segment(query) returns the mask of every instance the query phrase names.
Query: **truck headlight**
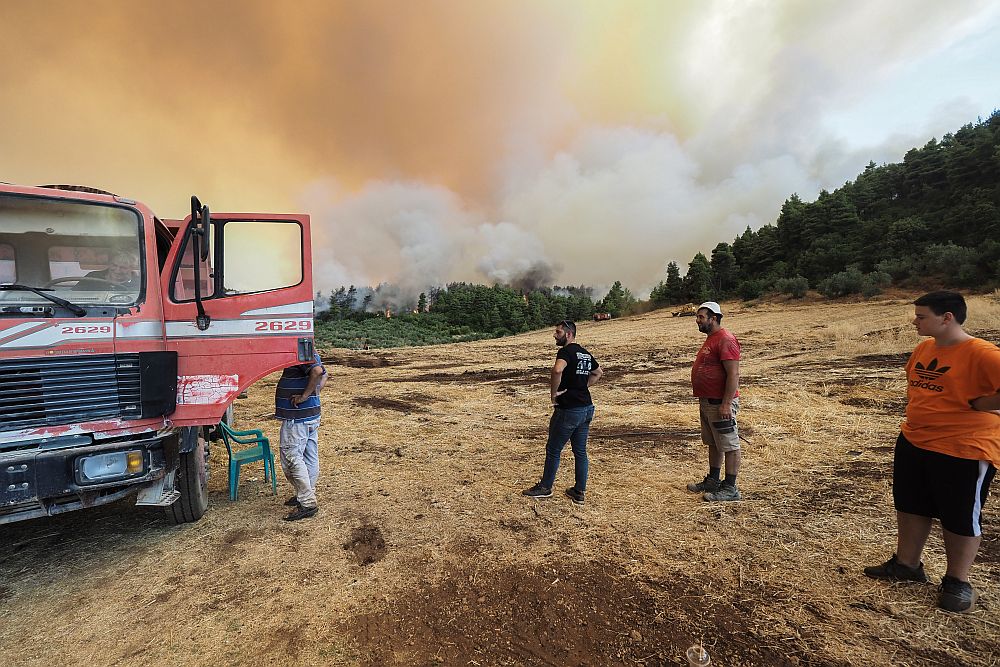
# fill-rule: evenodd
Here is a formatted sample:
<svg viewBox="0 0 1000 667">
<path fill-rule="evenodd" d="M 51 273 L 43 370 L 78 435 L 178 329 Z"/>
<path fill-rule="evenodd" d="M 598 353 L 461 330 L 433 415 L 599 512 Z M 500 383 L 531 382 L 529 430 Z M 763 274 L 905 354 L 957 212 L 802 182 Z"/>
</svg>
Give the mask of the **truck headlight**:
<svg viewBox="0 0 1000 667">
<path fill-rule="evenodd" d="M 111 452 L 82 457 L 77 460 L 76 467 L 78 475 L 78 481 L 82 484 L 104 482 L 134 476 L 143 472 L 144 464 L 143 450 L 132 450 L 130 451 Z"/>
</svg>

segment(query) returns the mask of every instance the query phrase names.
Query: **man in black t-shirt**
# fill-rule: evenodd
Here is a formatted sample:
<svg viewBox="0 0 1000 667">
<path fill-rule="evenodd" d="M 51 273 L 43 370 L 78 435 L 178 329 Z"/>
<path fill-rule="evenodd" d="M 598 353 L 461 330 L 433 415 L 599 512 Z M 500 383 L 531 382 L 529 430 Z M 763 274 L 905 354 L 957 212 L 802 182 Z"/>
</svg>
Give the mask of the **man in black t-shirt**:
<svg viewBox="0 0 1000 667">
<path fill-rule="evenodd" d="M 570 440 L 575 462 L 575 486 L 567 489 L 566 494 L 577 504 L 584 504 L 588 470 L 586 447 L 590 424 L 594 415 L 594 407 L 589 390 L 590 386 L 597 382 L 603 373 L 596 359 L 585 349 L 575 342 L 576 326 L 572 321 L 565 320 L 556 326 L 554 334 L 556 345 L 560 348 L 551 372 L 550 397 L 554 411 L 550 420 L 544 468 L 541 482 L 522 492 L 526 497 L 543 498 L 551 496 L 562 450 L 566 442 Z"/>
</svg>

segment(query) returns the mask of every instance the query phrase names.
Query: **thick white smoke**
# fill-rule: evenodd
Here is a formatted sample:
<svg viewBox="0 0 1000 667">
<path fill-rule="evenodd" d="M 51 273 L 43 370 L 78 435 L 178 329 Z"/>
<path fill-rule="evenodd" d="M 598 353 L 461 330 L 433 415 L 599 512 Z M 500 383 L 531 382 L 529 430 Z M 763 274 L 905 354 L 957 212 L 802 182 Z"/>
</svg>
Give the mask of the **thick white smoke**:
<svg viewBox="0 0 1000 667">
<path fill-rule="evenodd" d="M 320 207 L 310 198 L 324 254 L 317 256 L 317 283 L 326 290 L 339 284 L 394 283 L 409 295 L 455 279 L 529 286 L 541 284 L 586 284 L 601 288 L 619 280 L 642 296 L 663 276 L 668 261 L 678 261 L 683 271 L 693 254 L 732 240 L 748 226 L 754 229 L 775 221 L 783 201 L 794 192 L 808 200 L 855 177 L 868 162 L 899 161 L 908 148 L 925 143 L 932 135 L 970 121 L 971 106 L 958 100 L 934 112 L 927 126 L 908 133 L 888 131 L 870 146 L 856 143 L 829 122 L 900 71 L 904 64 L 950 46 L 977 28 L 971 15 L 995 19 L 995 11 L 973 3 L 960 6 L 929 3 L 901 15 L 898 7 L 865 3 L 802 5 L 717 2 L 683 16 L 685 44 L 657 42 L 655 30 L 639 32 L 633 52 L 649 49 L 648 63 L 625 62 L 629 67 L 661 62 L 661 70 L 642 71 L 639 90 L 628 88 L 638 80 L 633 70 L 604 70 L 609 98 L 574 97 L 571 85 L 560 99 L 549 86 L 541 97 L 524 99 L 511 115 L 505 152 L 496 155 L 493 196 L 464 195 L 429 182 L 374 181 L 355 193 L 327 192 Z M 570 78 L 566 66 L 549 63 L 538 71 Z M 592 69 L 614 60 L 581 64 L 577 76 L 588 77 Z M 552 50 L 554 59 L 566 57 L 566 44 Z M 635 109 L 621 108 L 626 99 L 635 99 Z"/>
</svg>

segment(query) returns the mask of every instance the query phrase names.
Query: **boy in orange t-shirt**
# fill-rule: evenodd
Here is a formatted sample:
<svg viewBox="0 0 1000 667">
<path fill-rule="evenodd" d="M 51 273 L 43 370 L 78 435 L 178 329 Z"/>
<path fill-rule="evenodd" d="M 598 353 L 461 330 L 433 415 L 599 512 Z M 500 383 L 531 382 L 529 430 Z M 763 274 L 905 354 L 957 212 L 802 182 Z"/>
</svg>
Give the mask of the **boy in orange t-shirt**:
<svg viewBox="0 0 1000 667">
<path fill-rule="evenodd" d="M 895 449 L 893 468 L 893 493 L 898 529 L 896 553 L 883 565 L 865 568 L 866 576 L 896 581 L 927 581 L 920 557 L 934 517 L 941 521 L 948 568 L 942 582 L 937 605 L 946 611 L 967 612 L 973 609 L 978 595 L 967 579 L 981 542 L 981 512 L 1000 458 L 1000 349 L 991 343 L 971 336 L 962 328 L 968 310 L 961 294 L 939 290 L 916 299 L 914 324 L 919 335 L 932 337 L 918 344 L 907 363 L 908 406 Z"/>
</svg>

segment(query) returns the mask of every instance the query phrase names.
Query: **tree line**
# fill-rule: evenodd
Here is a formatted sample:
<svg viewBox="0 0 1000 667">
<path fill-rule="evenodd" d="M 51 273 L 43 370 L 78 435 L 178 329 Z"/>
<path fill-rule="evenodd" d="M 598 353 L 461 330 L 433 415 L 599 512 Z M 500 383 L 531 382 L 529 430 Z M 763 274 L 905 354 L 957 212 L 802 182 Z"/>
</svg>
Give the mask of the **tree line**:
<svg viewBox="0 0 1000 667">
<path fill-rule="evenodd" d="M 831 192 L 822 190 L 815 202 L 805 202 L 795 193 L 785 201 L 776 222 L 754 231 L 748 228 L 731 243 L 719 243 L 709 257 L 697 252 L 682 279 L 676 262 L 667 265 L 666 276 L 650 294 L 654 305 L 739 297 L 749 301 L 766 293 L 783 293 L 801 297 L 809 288 L 831 297 L 857 293 L 870 297 L 889 284 L 908 286 L 940 285 L 969 288 L 995 287 L 1000 270 L 1000 241 L 996 240 L 1000 225 L 1000 110 L 992 115 L 907 152 L 902 162 L 877 166 L 871 161 L 858 177 Z"/>
<path fill-rule="evenodd" d="M 607 297 L 595 305 L 592 288 L 582 286 L 542 288 L 525 291 L 502 285 L 489 286 L 459 282 L 422 293 L 414 300 L 406 300 L 394 295 L 391 305 L 385 305 L 387 296 L 372 288 L 340 287 L 325 298 L 317 293 L 317 302 L 329 306 L 316 314 L 316 333 L 322 344 L 383 347 L 397 345 L 439 343 L 508 335 L 547 327 L 559 321 L 591 319 L 597 305 L 603 307 Z M 617 315 L 622 315 L 634 299 L 620 284 L 611 294 Z"/>
</svg>

